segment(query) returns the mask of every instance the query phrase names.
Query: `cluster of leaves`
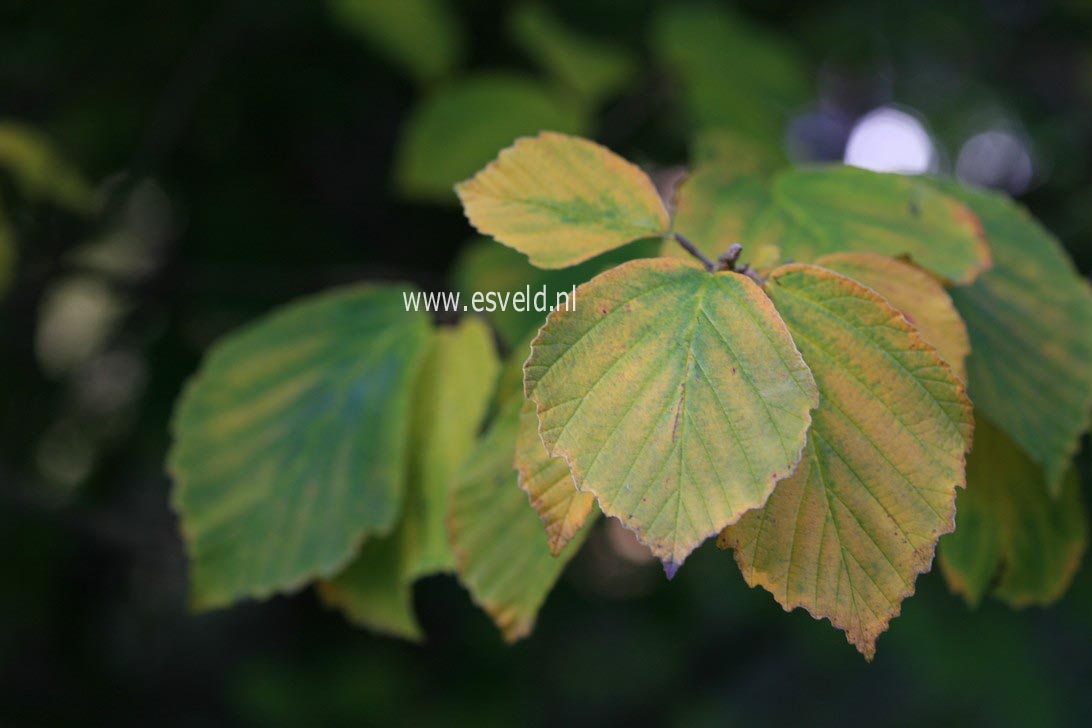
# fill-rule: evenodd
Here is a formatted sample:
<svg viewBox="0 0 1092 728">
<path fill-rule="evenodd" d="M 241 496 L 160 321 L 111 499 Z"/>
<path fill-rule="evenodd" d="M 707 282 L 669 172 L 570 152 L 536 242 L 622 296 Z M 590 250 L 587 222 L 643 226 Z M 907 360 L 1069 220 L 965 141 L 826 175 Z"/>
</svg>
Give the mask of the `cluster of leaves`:
<svg viewBox="0 0 1092 728">
<path fill-rule="evenodd" d="M 318 577 L 320 595 L 360 625 L 417 638 L 408 588 L 421 575 L 453 571 L 510 640 L 527 633 L 545 596 L 598 512 L 618 519 L 661 559 L 669 577 L 710 536 L 732 550 L 747 582 L 767 588 L 786 609 L 800 606 L 838 626 L 867 657 L 945 535 L 939 558 L 951 586 L 975 602 L 990 590 L 1012 604 L 1047 603 L 1064 591 L 1084 550 L 1086 526 L 1069 464 L 1092 407 L 1092 297 L 1053 238 L 1010 199 L 935 179 L 901 177 L 836 166 L 768 173 L 766 165 L 735 164 L 730 144 L 706 158 L 666 202 L 643 171 L 596 143 L 545 131 L 519 141 L 457 190 L 472 224 L 546 269 L 578 266 L 637 240 L 664 240 L 662 256 L 630 258 L 578 287 L 575 307 L 552 312 L 531 342 L 518 343 L 502 368 L 484 323 L 472 317 L 439 329 L 404 305 L 402 286 L 362 287 L 333 292 L 283 309 L 219 344 L 189 387 L 175 418 L 174 492 L 192 557 L 194 602 L 207 607 L 294 589 Z M 717 254 L 739 239 L 756 252 L 748 265 Z M 681 238 L 698 258 L 675 256 Z"/>
<path fill-rule="evenodd" d="M 394 3 L 330 0 L 332 14 L 413 77 L 425 93 L 406 124 L 395 157 L 395 186 L 409 199 L 440 204 L 453 203 L 452 184 L 475 173 L 514 138 L 524 137 L 457 190 L 470 221 L 488 237 L 468 245 L 453 271 L 453 283 L 463 291 L 578 287 L 575 310 L 542 314 L 499 309 L 487 317 L 508 361 L 501 363 L 488 327 L 478 318 L 441 328 L 404 306 L 405 285 L 363 286 L 333 292 L 282 308 L 216 346 L 183 396 L 174 421 L 174 497 L 191 557 L 193 603 L 205 609 L 316 583 L 318 595 L 358 624 L 411 639 L 421 636 L 412 610 L 412 582 L 431 573 L 454 573 L 510 640 L 527 634 L 544 599 L 600 512 L 618 519 L 661 559 L 669 576 L 710 536 L 732 551 L 746 581 L 768 589 L 781 605 L 831 619 L 866 656 L 935 556 L 950 587 L 975 604 L 988 592 L 1013 605 L 1049 603 L 1065 591 L 1084 551 L 1087 529 L 1071 461 L 1092 406 L 1092 296 L 1055 239 L 1010 199 L 935 178 L 908 178 L 837 166 L 788 170 L 779 130 L 806 96 L 807 76 L 791 49 L 719 8 L 670 5 L 657 14 L 650 39 L 653 58 L 677 78 L 689 124 L 698 129 L 685 182 L 657 187 L 641 169 L 575 134 L 590 130 L 595 113 L 637 77 L 636 59 L 626 50 L 570 31 L 541 6 L 520 5 L 508 20 L 509 37 L 543 76 L 505 72 L 459 76 L 467 39 L 441 0 Z"/>
</svg>

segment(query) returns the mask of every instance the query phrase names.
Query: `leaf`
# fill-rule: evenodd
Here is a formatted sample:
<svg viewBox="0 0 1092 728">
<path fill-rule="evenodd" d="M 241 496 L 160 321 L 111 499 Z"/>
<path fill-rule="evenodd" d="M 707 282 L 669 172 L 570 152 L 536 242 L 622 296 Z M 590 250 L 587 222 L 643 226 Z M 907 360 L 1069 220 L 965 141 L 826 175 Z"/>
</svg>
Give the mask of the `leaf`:
<svg viewBox="0 0 1092 728">
<path fill-rule="evenodd" d="M 802 606 L 816 618 L 827 617 L 868 660 L 874 655 L 876 639 L 900 611 L 902 599 L 913 593 L 915 577 L 930 568 L 937 539 L 954 528 L 956 488 L 964 485 L 964 453 L 973 431 L 971 407 L 955 374 L 899 313 L 872 291 L 830 270 L 795 263 L 774 271 L 766 288 L 814 376 L 820 396 L 802 461 L 792 477 L 780 483 L 763 509 L 750 512 L 720 535 L 718 546 L 734 549 L 736 560 L 748 584 L 764 586 L 787 611 Z"/>
<path fill-rule="evenodd" d="M 30 126 L 11 121 L 1 121 L 0 126 L 0 169 L 10 174 L 21 193 L 30 199 L 47 201 L 73 211 L 83 213 L 90 212 L 93 204 L 93 191 L 82 175 L 54 146 L 48 138 Z"/>
<path fill-rule="evenodd" d="M 425 314 L 405 311 L 401 287 L 351 287 L 308 298 L 280 309 L 224 339 L 212 349 L 180 400 L 171 426 L 175 438 L 167 463 L 175 484 L 171 499 L 180 519 L 191 562 L 192 602 L 197 608 L 217 608 L 245 596 L 260 598 L 298 588 L 312 578 L 333 574 L 353 557 L 365 537 L 390 533 L 403 506 L 412 387 L 428 341 L 429 323 Z"/>
<path fill-rule="evenodd" d="M 536 402 L 542 439 L 552 456 L 566 458 L 579 489 L 595 494 L 604 513 L 617 518 L 660 558 L 670 576 L 695 547 L 749 510 L 762 505 L 778 480 L 791 474 L 799 458 L 817 396 L 812 379 L 768 297 L 748 277 L 728 272 L 713 275 L 674 258 L 627 262 L 578 288 L 575 311 L 553 311 L 532 344 L 532 354 L 525 367 L 525 394 Z"/>
<path fill-rule="evenodd" d="M 405 578 L 404 546 L 400 533 L 366 542 L 350 565 L 333 579 L 318 581 L 316 588 L 322 600 L 327 604 L 337 608 L 354 624 L 383 634 L 416 642 L 421 641 L 423 634 L 414 614 L 412 599 L 412 581 Z"/>
<path fill-rule="evenodd" d="M 415 641 L 421 638 L 412 607 L 412 584 L 416 579 L 432 574 L 454 570 L 455 560 L 448 544 L 446 525 L 448 498 L 451 482 L 475 445 L 493 390 L 499 367 L 490 331 L 480 319 L 464 318 L 454 327 L 436 328 L 418 376 L 413 398 L 406 502 L 403 516 L 392 535 L 365 543 L 356 559 L 333 579 L 319 583 L 319 593 L 326 602 L 340 609 L 354 624 Z"/>
<path fill-rule="evenodd" d="M 788 160 L 780 149 L 771 149 L 763 147 L 747 137 L 729 129 L 720 127 L 711 127 L 699 131 L 694 137 L 691 150 L 691 163 L 696 169 L 706 165 L 720 165 L 734 170 L 739 174 L 751 174 L 763 179 L 768 177 L 780 168 L 788 166 Z"/>
<path fill-rule="evenodd" d="M 493 158 L 497 151 L 517 138 L 547 130 L 571 133 L 580 133 L 586 125 L 581 115 L 555 97 L 546 86 L 532 79 L 510 74 L 493 73 L 473 76 L 446 84 L 424 100 L 411 114 L 405 123 L 395 156 L 395 178 L 398 189 L 406 197 L 427 202 L 454 203 L 453 185 L 473 174 Z"/>
<path fill-rule="evenodd" d="M 931 344 L 962 380 L 966 381 L 965 360 L 970 351 L 967 330 L 945 288 L 931 276 L 915 266 L 885 256 L 864 252 L 828 254 L 816 260 L 816 264 L 844 275 L 873 290 L 904 315 L 926 342 Z"/>
<path fill-rule="evenodd" d="M 545 526 L 547 540 L 551 553 L 556 556 L 581 529 L 592 512 L 595 504 L 595 495 L 578 491 L 567 464 L 563 458 L 551 458 L 538 433 L 538 419 L 534 402 L 526 398 L 520 412 L 515 460 L 519 486 L 528 495 L 530 502 Z"/>
<path fill-rule="evenodd" d="M 1078 446 L 1080 435 L 1089 428 L 1092 405 L 1092 297 L 1088 283 L 1080 278 L 1058 241 L 1021 207 L 1002 194 L 970 190 L 954 183 L 934 182 L 947 193 L 964 201 L 982 221 L 996 264 L 970 286 L 953 288 L 951 296 L 968 329 L 972 351 L 967 364 L 970 394 L 979 412 L 998 426 L 1045 469 L 1048 485 L 1053 493 L 1059 493 L 1061 481 Z"/>
<path fill-rule="evenodd" d="M 750 137 L 772 150 L 781 150 L 785 127 L 792 112 L 806 102 L 810 96 L 808 74 L 793 48 L 779 38 L 764 31 L 723 8 L 712 6 L 692 6 L 679 3 L 667 6 L 654 18 L 652 44 L 656 59 L 677 76 L 684 93 L 684 99 L 696 126 L 729 128 Z"/>
<path fill-rule="evenodd" d="M 746 243 L 778 245 L 786 260 L 810 263 L 822 255 L 835 252 L 871 252 L 892 257 L 910 257 L 914 263 L 950 281 L 967 284 L 990 265 L 990 255 L 978 218 L 958 199 L 937 191 L 927 180 L 842 166 L 788 170 L 774 178 L 771 191 L 773 202 L 750 226 Z"/>
<path fill-rule="evenodd" d="M 542 4 L 528 3 L 519 5 L 510 17 L 510 29 L 513 39 L 538 66 L 551 75 L 565 88 L 575 93 L 582 103 L 593 106 L 620 89 L 634 76 L 637 69 L 635 59 L 626 51 L 611 44 L 576 33 L 566 27 Z"/>
<path fill-rule="evenodd" d="M 575 555 L 587 533 L 587 528 L 568 544 L 558 557 L 552 556 L 542 533 L 542 524 L 518 487 L 512 459 L 517 437 L 519 400 L 510 400 L 478 445 L 455 482 L 450 498 L 449 536 L 456 558 L 459 578 L 474 599 L 492 618 L 508 642 L 513 642 L 531 633 L 539 609 L 568 561 Z"/>
<path fill-rule="evenodd" d="M 401 529 L 405 532 L 406 564 L 402 576 L 409 581 L 429 574 L 454 570 L 454 558 L 449 549 L 446 528 L 447 496 L 451 481 L 474 447 L 485 416 L 500 368 L 490 331 L 481 319 L 463 318 L 457 326 L 437 329 L 429 352 L 422 366 L 414 396 L 408 493 L 405 517 Z"/>
<path fill-rule="evenodd" d="M 461 61 L 465 51 L 463 32 L 458 20 L 445 0 L 329 0 L 330 11 L 335 21 L 364 40 L 393 64 L 400 67 L 418 82 L 431 82 L 448 75 Z"/>
<path fill-rule="evenodd" d="M 485 238 L 478 238 L 462 250 L 453 267 L 452 278 L 463 298 L 470 302 L 475 291 L 496 296 L 482 303 L 488 309 L 483 313 L 495 327 L 504 343 L 513 345 L 535 333 L 545 321 L 547 312 L 532 310 L 518 310 L 512 296 L 521 291 L 529 297 L 544 290 L 546 305 L 558 305 L 560 293 L 572 294 L 573 287 L 622 262 L 639 257 L 656 257 L 660 239 L 647 239 L 606 253 L 571 267 L 549 270 L 532 266 L 525 256 L 512 249 Z"/>
<path fill-rule="evenodd" d="M 724 162 L 698 166 L 677 190 L 674 230 L 682 234 L 712 260 L 724 253 L 731 244 L 747 240 L 746 232 L 749 224 L 768 203 L 769 195 L 763 182 L 757 175 L 741 170 L 734 165 Z M 663 254 L 678 257 L 690 255 L 672 240 L 667 238 L 664 242 Z M 752 252 L 748 246 L 744 252 Z"/>
<path fill-rule="evenodd" d="M 592 141 L 545 131 L 536 137 L 519 139 L 473 178 L 456 186 L 468 220 L 482 233 L 527 255 L 533 265 L 542 268 L 561 268 L 573 265 L 638 239 L 660 235 L 668 229 L 669 217 L 651 180 L 639 168 Z"/>
<path fill-rule="evenodd" d="M 975 445 L 968 458 L 967 473 L 968 487 L 958 496 L 956 531 L 941 539 L 938 555 L 942 573 L 952 590 L 963 595 L 973 607 L 989 591 L 1012 606 L 1047 605 L 1060 598 L 1074 578 L 1087 544 L 1087 528 L 1076 470 L 1070 469 L 1058 498 L 1051 498 L 1041 467 L 1027 457 L 1002 431 L 980 417 L 976 424 Z"/>
</svg>

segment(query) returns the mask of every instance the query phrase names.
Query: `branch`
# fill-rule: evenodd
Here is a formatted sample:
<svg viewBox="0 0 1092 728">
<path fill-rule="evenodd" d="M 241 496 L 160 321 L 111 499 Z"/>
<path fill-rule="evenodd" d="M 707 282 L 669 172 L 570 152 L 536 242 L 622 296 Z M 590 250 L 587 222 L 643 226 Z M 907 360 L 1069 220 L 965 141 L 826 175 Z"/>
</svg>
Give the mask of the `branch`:
<svg viewBox="0 0 1092 728">
<path fill-rule="evenodd" d="M 680 233 L 674 231 L 673 235 L 675 240 L 690 254 L 703 263 L 708 272 L 712 272 L 716 269 L 716 264 L 706 256 L 684 236 Z"/>
</svg>

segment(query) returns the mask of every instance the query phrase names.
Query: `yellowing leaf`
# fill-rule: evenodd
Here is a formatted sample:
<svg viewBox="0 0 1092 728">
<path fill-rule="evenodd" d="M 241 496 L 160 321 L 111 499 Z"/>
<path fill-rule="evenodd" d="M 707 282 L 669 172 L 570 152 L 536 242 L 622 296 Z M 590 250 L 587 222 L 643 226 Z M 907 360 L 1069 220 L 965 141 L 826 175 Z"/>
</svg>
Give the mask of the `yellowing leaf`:
<svg viewBox="0 0 1092 728">
<path fill-rule="evenodd" d="M 970 404 L 958 379 L 901 315 L 870 290 L 829 270 L 797 264 L 776 269 L 766 287 L 814 376 L 820 396 L 802 461 L 793 476 L 779 484 L 763 509 L 750 512 L 720 535 L 718 545 L 732 548 L 747 583 L 765 587 L 786 610 L 803 607 L 817 618 L 827 617 L 870 660 L 874 653 L 876 640 L 913 591 L 916 575 L 930 568 L 938 537 L 954 528 L 956 487 L 964 485 L 964 453 L 973 431 Z"/>
<path fill-rule="evenodd" d="M 547 542 L 552 553 L 556 556 L 583 526 L 595 506 L 595 497 L 590 493 L 579 492 L 572 478 L 568 465 L 563 458 L 551 458 L 538 434 L 538 419 L 534 402 L 527 398 L 521 408 L 518 429 L 515 460 L 515 466 L 519 473 L 519 486 L 529 497 L 532 506 L 545 524 Z"/>
<path fill-rule="evenodd" d="M 181 398 L 173 422 L 174 443 L 167 462 L 175 483 L 172 497 L 191 559 L 192 603 L 201 608 L 219 607 L 245 596 L 259 597 L 296 589 L 314 577 L 333 574 L 353 557 L 365 536 L 390 533 L 401 510 L 405 485 L 411 389 L 429 337 L 429 323 L 425 314 L 405 311 L 402 289 L 360 287 L 337 290 L 284 307 L 215 345 Z"/>
<path fill-rule="evenodd" d="M 1002 194 L 966 189 L 955 184 L 936 182 L 944 191 L 964 201 L 983 223 L 996 265 L 977 279 L 972 286 L 953 288 L 951 295 L 968 328 L 972 350 L 967 364 L 970 395 L 978 411 L 1002 429 L 1044 469 L 1049 487 L 1056 494 L 1082 434 L 1089 428 L 1092 399 L 1092 289 L 1079 275 L 1057 240 L 1018 205 Z"/>
<path fill-rule="evenodd" d="M 989 590 L 1012 606 L 1045 605 L 1058 600 L 1072 582 L 1087 544 L 1087 528 L 1076 471 L 1071 469 L 1057 498 L 1051 497 L 1041 467 L 1028 458 L 1001 430 L 978 417 L 974 445 L 967 463 L 967 488 L 958 496 L 956 530 L 941 540 L 938 555 L 941 570 L 952 590 L 962 594 L 971 605 L 976 605 Z"/>
<path fill-rule="evenodd" d="M 477 75 L 447 83 L 425 98 L 413 111 L 405 123 L 395 154 L 395 182 L 401 194 L 416 200 L 452 204 L 456 202 L 453 186 L 482 168 L 504 147 L 519 137 L 535 134 L 543 130 L 571 133 L 583 132 L 586 122 L 578 110 L 567 105 L 542 83 L 534 79 L 512 74 L 491 73 Z"/>
<path fill-rule="evenodd" d="M 735 165 L 725 162 L 699 166 L 681 185 L 676 194 L 676 209 L 673 227 L 713 261 L 734 243 L 745 243 L 747 227 L 769 201 L 769 195 L 758 175 L 740 171 Z M 666 239 L 663 254 L 677 257 L 690 256 L 673 239 Z M 745 253 L 752 253 L 751 248 L 745 247 Z"/>
<path fill-rule="evenodd" d="M 966 382 L 965 359 L 970 351 L 967 330 L 946 290 L 936 279 L 915 266 L 878 254 L 861 252 L 827 254 L 816 260 L 816 264 L 842 274 L 872 289 L 906 317 L 926 342 L 932 345 L 962 380 Z"/>
<path fill-rule="evenodd" d="M 583 103 L 596 104 L 606 96 L 619 90 L 636 72 L 636 61 L 624 50 L 613 45 L 578 34 L 563 25 L 546 7 L 536 4 L 520 4 L 510 18 L 510 28 L 514 39 L 537 64 L 556 78 L 564 88 L 573 91 Z"/>
<path fill-rule="evenodd" d="M 530 633 L 539 609 L 565 566 L 579 548 L 588 528 L 568 544 L 558 557 L 552 555 L 542 534 L 542 524 L 517 484 L 516 472 L 512 464 L 516 441 L 520 405 L 517 399 L 509 401 L 467 461 L 455 482 L 450 498 L 449 538 L 456 556 L 458 577 L 474 599 L 492 618 L 508 642 L 514 642 Z"/>
<path fill-rule="evenodd" d="M 694 548 L 748 511 L 763 504 L 777 481 L 789 475 L 798 461 L 817 396 L 813 380 L 768 298 L 752 280 L 735 273 L 710 274 L 678 259 L 663 258 L 628 262 L 578 287 L 575 311 L 553 311 L 532 345 L 532 354 L 525 367 L 525 393 L 536 402 L 542 438 L 552 456 L 566 458 L 579 489 L 595 494 L 604 513 L 619 519 L 662 560 L 670 576 Z"/>
<path fill-rule="evenodd" d="M 412 582 L 404 579 L 404 543 L 399 533 L 366 542 L 350 565 L 333 579 L 320 581 L 316 587 L 318 594 L 325 603 L 337 608 L 354 624 L 383 634 L 419 642 L 423 636 L 413 611 L 412 595 Z"/>
<path fill-rule="evenodd" d="M 545 131 L 536 137 L 519 139 L 473 178 L 456 186 L 468 219 L 479 231 L 527 255 L 531 263 L 544 269 L 570 266 L 640 238 L 658 235 L 666 231 L 670 220 L 652 181 L 639 168 L 592 141 Z"/>
<path fill-rule="evenodd" d="M 779 150 L 772 150 L 755 144 L 753 140 L 728 128 L 718 127 L 711 127 L 699 131 L 693 139 L 691 151 L 691 164 L 698 169 L 706 165 L 718 165 L 733 169 L 738 173 L 754 175 L 764 179 L 781 167 L 788 166 L 788 161 Z"/>
<path fill-rule="evenodd" d="M 785 259 L 808 263 L 827 253 L 850 251 L 872 252 L 893 257 L 910 257 L 919 266 L 955 283 L 968 283 L 990 266 L 990 256 L 978 218 L 960 200 L 938 191 L 928 180 L 840 166 L 790 170 L 775 177 L 771 191 L 773 202 L 749 227 L 745 244 L 779 246 Z"/>
<path fill-rule="evenodd" d="M 358 35 L 395 64 L 400 66 L 418 81 L 425 82 L 437 80 L 453 70 L 462 58 L 464 45 L 461 28 L 447 0 L 330 0 L 331 15 L 346 29 Z"/>
<path fill-rule="evenodd" d="M 451 481 L 475 445 L 500 369 L 490 330 L 480 319 L 464 318 L 456 327 L 436 329 L 429 353 L 423 364 L 414 395 L 409 488 L 403 529 L 406 533 L 406 566 L 402 576 L 411 581 L 424 575 L 454 569 L 454 560 L 447 543 L 446 524 L 447 496 Z"/>
</svg>

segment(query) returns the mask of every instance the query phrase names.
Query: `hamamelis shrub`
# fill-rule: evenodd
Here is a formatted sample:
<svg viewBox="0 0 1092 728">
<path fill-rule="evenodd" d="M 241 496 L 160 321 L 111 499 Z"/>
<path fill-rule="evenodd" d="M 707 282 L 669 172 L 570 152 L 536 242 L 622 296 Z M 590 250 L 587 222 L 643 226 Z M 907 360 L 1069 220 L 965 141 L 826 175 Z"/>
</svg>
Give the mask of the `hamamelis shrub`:
<svg viewBox="0 0 1092 728">
<path fill-rule="evenodd" d="M 709 538 L 731 552 L 747 583 L 765 588 L 786 611 L 799 607 L 828 620 L 866 657 L 936 555 L 949 586 L 975 604 L 989 592 L 1012 605 L 1047 604 L 1065 592 L 1085 548 L 1086 523 L 1071 462 L 1092 408 L 1092 295 L 1052 236 L 1009 198 L 933 178 L 897 176 L 838 166 L 778 170 L 730 143 L 716 145 L 665 200 L 644 171 L 595 143 L 556 132 L 521 138 L 456 190 L 472 226 L 546 270 L 583 270 L 574 308 L 556 310 L 501 361 L 487 322 L 469 315 L 442 327 L 403 305 L 404 285 L 361 285 L 288 305 L 215 346 L 178 404 L 169 469 L 191 561 L 193 604 L 205 609 L 316 584 L 319 595 L 361 626 L 411 639 L 421 637 L 412 606 L 412 582 L 428 574 L 453 572 L 510 641 L 528 634 L 546 595 L 600 514 L 618 520 L 660 560 L 668 578 Z"/>
</svg>

